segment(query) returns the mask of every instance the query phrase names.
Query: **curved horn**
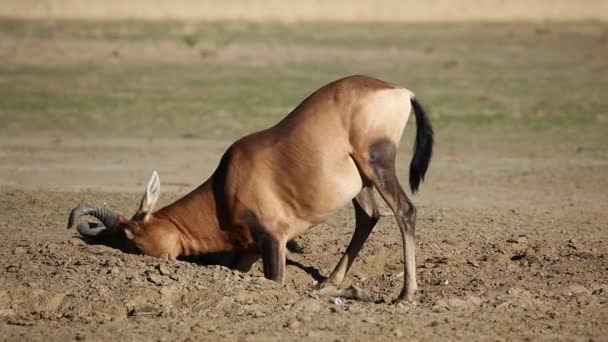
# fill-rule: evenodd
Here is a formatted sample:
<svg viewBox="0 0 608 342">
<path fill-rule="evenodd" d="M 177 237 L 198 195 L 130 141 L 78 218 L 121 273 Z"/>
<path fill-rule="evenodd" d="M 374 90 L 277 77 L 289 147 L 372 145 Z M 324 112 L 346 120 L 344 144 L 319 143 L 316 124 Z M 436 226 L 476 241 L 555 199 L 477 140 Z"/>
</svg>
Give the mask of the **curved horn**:
<svg viewBox="0 0 608 342">
<path fill-rule="evenodd" d="M 69 216 L 68 225 L 68 229 L 73 227 L 81 216 L 88 215 L 92 216 L 98 219 L 102 222 L 104 226 L 110 229 L 114 227 L 120 215 L 117 213 L 106 208 L 95 205 L 89 204 L 85 204 L 77 207 L 72 210 Z"/>
<path fill-rule="evenodd" d="M 94 223 L 82 222 L 84 223 L 80 223 L 77 227 L 77 230 L 80 234 L 84 236 L 95 237 L 99 236 L 106 231 L 107 228 L 103 225 L 97 224 L 98 223 Z"/>
</svg>

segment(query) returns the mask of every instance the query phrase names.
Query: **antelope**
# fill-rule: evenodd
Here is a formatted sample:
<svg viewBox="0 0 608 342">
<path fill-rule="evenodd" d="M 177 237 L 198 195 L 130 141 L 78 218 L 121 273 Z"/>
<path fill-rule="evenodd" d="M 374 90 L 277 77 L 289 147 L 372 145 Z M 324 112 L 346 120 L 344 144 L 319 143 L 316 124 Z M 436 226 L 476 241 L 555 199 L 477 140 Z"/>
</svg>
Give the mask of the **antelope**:
<svg viewBox="0 0 608 342">
<path fill-rule="evenodd" d="M 110 236 L 125 241 L 141 254 L 172 259 L 183 256 L 230 251 L 239 257 L 234 268 L 246 272 L 261 256 L 265 278 L 284 284 L 287 242 L 327 219 L 332 214 L 352 201 L 355 213 L 355 230 L 348 247 L 328 278 L 320 284 L 320 288 L 339 288 L 364 243 L 381 216 L 373 192 L 374 187 L 394 214 L 401 234 L 404 263 L 404 284 L 396 301 L 412 301 L 417 285 L 415 270 L 415 232 L 416 208 L 407 196 L 396 175 L 396 155 L 402 134 L 412 109 L 416 118 L 416 134 L 413 156 L 410 163 L 409 184 L 413 194 L 417 191 L 430 163 L 433 145 L 433 130 L 427 114 L 412 92 L 396 85 L 366 76 L 356 75 L 337 80 L 318 89 L 273 127 L 245 136 L 231 145 L 223 155 L 217 168 L 203 184 L 172 204 L 153 212 L 160 194 L 160 181 L 156 170 L 152 175 L 136 213 L 130 220 L 118 213 L 97 205 L 81 205 L 71 210 L 67 228 L 74 227 L 81 216 L 88 215 L 99 219 L 99 224 L 80 223 L 77 228 L 79 233 L 86 237 Z"/>
</svg>

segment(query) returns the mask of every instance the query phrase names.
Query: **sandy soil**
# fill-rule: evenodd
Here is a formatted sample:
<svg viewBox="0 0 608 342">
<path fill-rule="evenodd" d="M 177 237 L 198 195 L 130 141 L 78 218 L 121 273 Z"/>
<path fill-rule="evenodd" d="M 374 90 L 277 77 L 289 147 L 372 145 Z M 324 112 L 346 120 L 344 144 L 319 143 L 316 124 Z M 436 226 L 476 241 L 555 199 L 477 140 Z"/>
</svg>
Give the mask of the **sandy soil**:
<svg viewBox="0 0 608 342">
<path fill-rule="evenodd" d="M 314 296 L 312 286 L 330 272 L 349 240 L 354 222 L 352 208 L 344 208 L 335 217 L 298 238 L 305 252 L 291 255 L 284 288 L 262 278 L 259 263 L 250 274 L 188 261 L 171 262 L 121 252 L 108 246 L 87 244 L 65 226 L 69 209 L 82 202 L 102 203 L 131 215 L 152 169 L 160 170 L 163 203 L 169 203 L 202 181 L 213 169 L 228 142 L 192 140 L 120 140 L 21 138 L 0 139 L 0 312 L 0 340 L 138 340 L 179 341 L 209 339 L 238 340 L 265 340 L 286 339 L 351 341 L 362 340 L 536 340 L 604 341 L 608 335 L 608 211 L 607 163 L 604 150 L 592 152 L 566 144 L 530 144 L 528 150 L 499 154 L 501 143 L 476 145 L 475 149 L 449 144 L 449 137 L 442 137 L 426 183 L 413 199 L 419 207 L 417 268 L 420 288 L 415 303 L 391 305 L 401 286 L 401 250 L 399 234 L 392 216 L 382 218 L 346 280 L 369 291 L 377 302 L 365 303 Z M 400 150 L 400 178 L 405 179 L 409 150 Z"/>
</svg>

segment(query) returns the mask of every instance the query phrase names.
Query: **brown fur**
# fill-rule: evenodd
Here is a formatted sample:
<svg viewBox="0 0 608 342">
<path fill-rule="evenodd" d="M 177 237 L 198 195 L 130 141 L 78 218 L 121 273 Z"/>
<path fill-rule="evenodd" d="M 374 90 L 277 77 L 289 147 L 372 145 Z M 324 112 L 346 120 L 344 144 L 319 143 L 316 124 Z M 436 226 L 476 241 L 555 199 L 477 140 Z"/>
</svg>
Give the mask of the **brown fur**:
<svg viewBox="0 0 608 342">
<path fill-rule="evenodd" d="M 330 83 L 313 93 L 281 121 L 271 128 L 249 135 L 235 142 L 224 154 L 217 169 L 209 179 L 186 196 L 154 213 L 147 206 L 153 206 L 145 195 L 139 210 L 132 221 L 121 219 L 119 225 L 141 253 L 155 256 L 174 258 L 184 255 L 231 251 L 243 256 L 245 270 L 260 254 L 263 259 L 265 277 L 283 283 L 285 263 L 285 243 L 322 221 L 352 200 L 355 205 L 357 216 L 357 228 L 347 252 L 326 283 L 330 285 L 339 285 L 379 217 L 377 206 L 373 197 L 372 186 L 376 187 L 395 212 L 400 227 L 409 231 L 411 216 L 405 214 L 413 212 L 414 208 L 404 194 L 395 175 L 396 150 L 411 109 L 410 99 L 413 95 L 407 90 L 379 80 L 364 76 L 353 76 Z M 406 283 L 401 298 L 410 299 L 416 285 L 412 259 L 406 262 Z M 407 257 L 414 258 L 412 251 L 405 251 Z M 409 248 L 413 250 L 413 240 L 407 240 Z"/>
</svg>

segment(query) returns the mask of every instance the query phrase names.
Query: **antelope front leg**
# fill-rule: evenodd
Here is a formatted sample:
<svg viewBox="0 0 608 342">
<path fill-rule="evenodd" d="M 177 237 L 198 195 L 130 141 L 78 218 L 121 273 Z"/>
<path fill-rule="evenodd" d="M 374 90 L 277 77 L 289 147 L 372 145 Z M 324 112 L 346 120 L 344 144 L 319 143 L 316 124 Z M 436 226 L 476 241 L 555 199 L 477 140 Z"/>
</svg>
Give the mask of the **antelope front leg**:
<svg viewBox="0 0 608 342">
<path fill-rule="evenodd" d="M 241 272 L 245 273 L 249 272 L 255 263 L 260 259 L 260 255 L 256 253 L 248 253 L 246 254 L 242 254 L 238 256 L 233 268 Z"/>
<path fill-rule="evenodd" d="M 275 281 L 282 285 L 284 282 L 286 262 L 286 241 L 281 241 L 270 236 L 265 236 L 260 244 L 263 264 L 264 276 L 268 279 Z"/>
<path fill-rule="evenodd" d="M 264 274 L 266 278 L 277 282 L 283 285 L 286 265 L 286 249 L 287 240 L 279 238 L 269 229 L 270 225 L 260 220 L 254 212 L 250 210 L 244 210 L 241 215 L 242 221 L 251 231 L 262 257 Z"/>
</svg>

